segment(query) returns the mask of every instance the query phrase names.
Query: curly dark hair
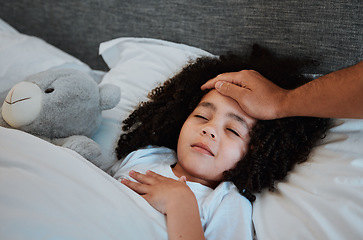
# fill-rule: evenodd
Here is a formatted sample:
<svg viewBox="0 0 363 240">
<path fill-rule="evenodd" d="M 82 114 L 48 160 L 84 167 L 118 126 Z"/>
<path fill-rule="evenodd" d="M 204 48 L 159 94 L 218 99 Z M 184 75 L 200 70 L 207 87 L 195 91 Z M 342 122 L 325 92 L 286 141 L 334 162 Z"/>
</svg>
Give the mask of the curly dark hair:
<svg viewBox="0 0 363 240">
<path fill-rule="evenodd" d="M 254 46 L 251 55 L 246 57 L 231 55 L 216 57 L 202 57 L 184 67 L 180 72 L 160 86 L 152 90 L 148 96 L 150 100 L 142 103 L 123 122 L 123 129 L 125 133 L 120 136 L 116 150 L 119 159 L 123 158 L 130 152 L 149 145 L 164 146 L 176 150 L 179 133 L 184 122 L 207 92 L 199 89 L 204 83 L 222 73 L 239 71 L 245 69 L 252 69 L 257 71 L 277 85 L 286 89 L 293 89 L 309 81 L 301 72 L 304 67 L 312 62 L 311 61 L 288 58 L 277 58 L 265 49 Z M 296 163 L 301 163 L 307 160 L 308 155 L 317 142 L 324 137 L 329 125 L 329 119 L 306 117 L 290 117 L 280 119 L 263 121 L 259 120 L 253 128 L 250 134 L 251 138 L 246 156 L 237 163 L 236 167 L 224 173 L 224 181 L 232 181 L 243 195 L 252 202 L 256 199 L 254 193 L 259 192 L 264 189 L 274 190 L 275 181 L 282 180 Z"/>
</svg>

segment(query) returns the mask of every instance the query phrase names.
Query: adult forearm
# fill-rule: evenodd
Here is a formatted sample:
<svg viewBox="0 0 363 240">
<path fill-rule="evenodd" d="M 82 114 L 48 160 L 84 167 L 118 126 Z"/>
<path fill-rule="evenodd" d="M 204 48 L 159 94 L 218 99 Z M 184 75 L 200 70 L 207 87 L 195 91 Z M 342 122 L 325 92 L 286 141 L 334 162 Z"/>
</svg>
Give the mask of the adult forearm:
<svg viewBox="0 0 363 240">
<path fill-rule="evenodd" d="M 296 116 L 310 116 L 319 117 L 342 118 L 363 118 L 363 60 L 357 64 L 351 67 L 334 72 L 314 80 L 288 93 L 281 106 L 280 113 L 281 117 Z"/>
</svg>

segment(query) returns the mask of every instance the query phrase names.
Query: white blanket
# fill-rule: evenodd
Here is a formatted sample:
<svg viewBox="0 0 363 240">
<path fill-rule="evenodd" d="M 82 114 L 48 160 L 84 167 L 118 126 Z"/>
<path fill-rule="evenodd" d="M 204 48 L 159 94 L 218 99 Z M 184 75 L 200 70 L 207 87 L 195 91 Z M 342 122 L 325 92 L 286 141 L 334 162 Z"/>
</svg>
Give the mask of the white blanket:
<svg viewBox="0 0 363 240">
<path fill-rule="evenodd" d="M 47 142 L 26 133 L 0 127 L 0 239 L 85 239 L 89 240 L 94 239 L 167 239 L 165 220 L 164 216 L 151 207 L 146 201 L 135 193 L 124 193 L 130 190 L 74 152 L 65 148 L 55 146 Z"/>
<path fill-rule="evenodd" d="M 164 216 L 151 207 L 144 199 L 71 150 L 56 146 L 24 132 L 0 127 L 0 239 L 127 239 L 167 239 L 165 220 Z M 279 184 L 277 193 L 263 192 L 253 206 L 253 219 L 258 239 L 360 239 L 363 235 L 362 226 L 363 218 L 363 170 L 363 144 L 363 120 L 350 120 L 332 129 L 324 143 L 315 149 L 309 161 L 297 167 L 285 181 Z M 275 231 L 276 225 L 279 231 Z"/>
</svg>

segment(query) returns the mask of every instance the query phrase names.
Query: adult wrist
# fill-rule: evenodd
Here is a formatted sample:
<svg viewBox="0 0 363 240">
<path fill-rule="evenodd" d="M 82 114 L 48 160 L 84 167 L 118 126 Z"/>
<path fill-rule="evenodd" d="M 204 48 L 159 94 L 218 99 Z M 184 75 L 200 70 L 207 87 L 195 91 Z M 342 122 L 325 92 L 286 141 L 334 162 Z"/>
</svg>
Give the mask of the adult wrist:
<svg viewBox="0 0 363 240">
<path fill-rule="evenodd" d="M 294 90 L 283 90 L 277 102 L 274 113 L 274 119 L 289 117 L 293 115 L 291 111 L 292 95 L 292 91 Z"/>
</svg>

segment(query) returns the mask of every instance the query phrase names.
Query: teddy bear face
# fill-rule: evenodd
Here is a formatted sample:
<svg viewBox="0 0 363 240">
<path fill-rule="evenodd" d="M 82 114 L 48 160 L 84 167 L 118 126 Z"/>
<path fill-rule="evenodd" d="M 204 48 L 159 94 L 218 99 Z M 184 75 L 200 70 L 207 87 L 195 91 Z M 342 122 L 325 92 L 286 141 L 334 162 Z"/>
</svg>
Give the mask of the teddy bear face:
<svg viewBox="0 0 363 240">
<path fill-rule="evenodd" d="M 84 73 L 77 71 L 54 70 L 40 73 L 32 76 L 22 83 L 15 85 L 8 95 L 2 109 L 2 114 L 5 121 L 13 127 L 30 133 L 36 135 L 51 138 L 57 138 L 66 137 L 70 135 L 80 135 L 91 136 L 100 124 L 101 118 L 100 95 L 97 83 L 91 77 Z"/>
</svg>

